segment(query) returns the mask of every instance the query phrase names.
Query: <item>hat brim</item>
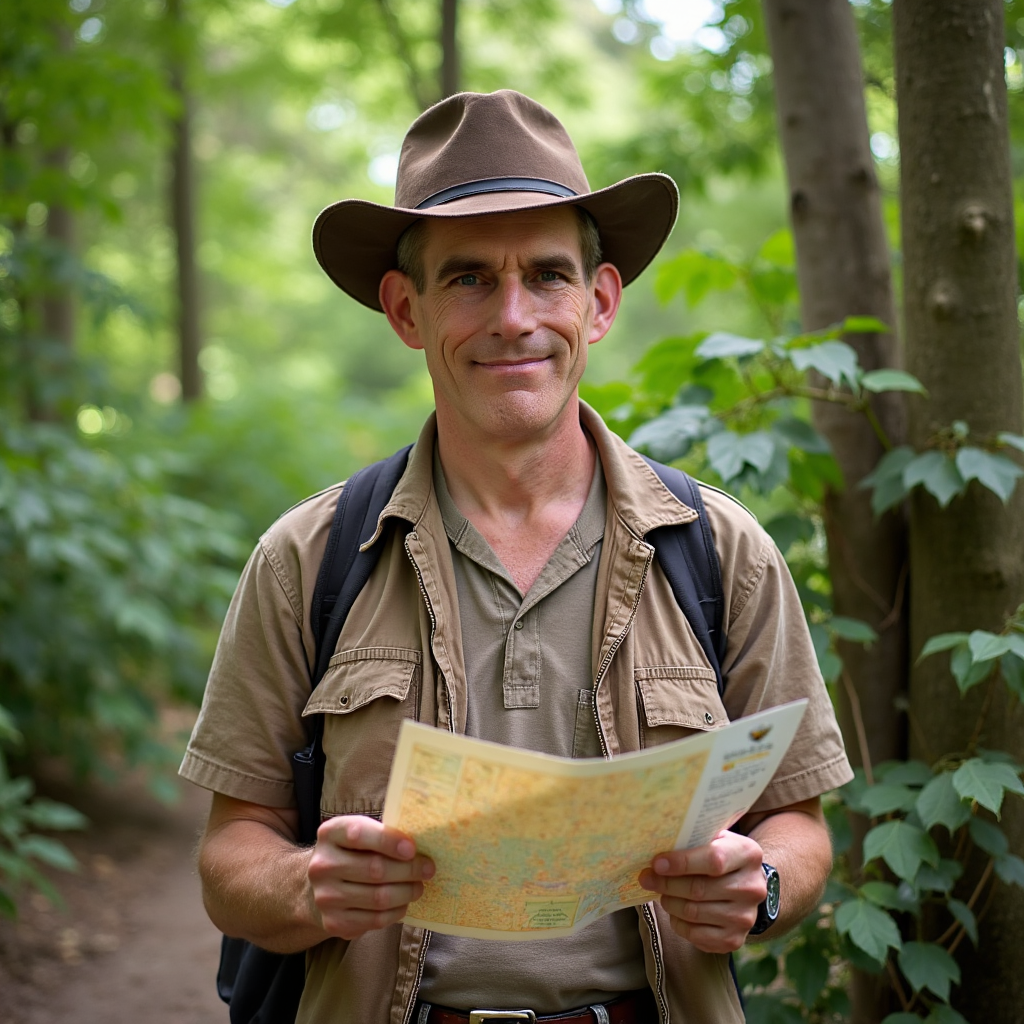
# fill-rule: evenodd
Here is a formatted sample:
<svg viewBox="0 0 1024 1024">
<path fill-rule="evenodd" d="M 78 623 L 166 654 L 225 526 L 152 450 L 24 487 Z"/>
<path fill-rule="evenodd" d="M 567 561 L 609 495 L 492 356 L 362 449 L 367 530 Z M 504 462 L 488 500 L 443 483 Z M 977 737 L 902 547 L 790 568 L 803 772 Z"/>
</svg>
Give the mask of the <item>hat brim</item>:
<svg viewBox="0 0 1024 1024">
<path fill-rule="evenodd" d="M 678 213 L 678 191 L 672 178 L 658 172 L 634 176 L 603 189 L 578 196 L 558 197 L 536 192 L 499 192 L 483 193 L 424 210 L 403 209 L 355 199 L 339 201 L 322 210 L 313 227 L 313 251 L 326 274 L 338 287 L 367 307 L 380 312 L 379 285 L 384 274 L 395 267 L 395 252 L 400 235 L 416 220 L 480 216 L 540 208 L 579 205 L 595 219 L 601 237 L 602 260 L 614 264 L 627 285 L 649 265 L 670 234 Z"/>
</svg>

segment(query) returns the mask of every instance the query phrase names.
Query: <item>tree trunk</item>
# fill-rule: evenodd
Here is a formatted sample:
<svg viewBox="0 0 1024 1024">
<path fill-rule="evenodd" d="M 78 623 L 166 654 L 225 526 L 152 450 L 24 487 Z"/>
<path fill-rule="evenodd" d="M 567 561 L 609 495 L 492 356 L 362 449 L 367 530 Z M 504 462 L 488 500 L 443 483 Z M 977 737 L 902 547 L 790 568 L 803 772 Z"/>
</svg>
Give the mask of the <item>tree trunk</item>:
<svg viewBox="0 0 1024 1024">
<path fill-rule="evenodd" d="M 1003 430 L 1022 433 L 1022 391 L 1012 196 L 1004 68 L 1002 0 L 895 0 L 893 7 L 900 138 L 907 367 L 924 382 L 930 398 L 911 404 L 910 438 L 919 450 L 955 420 L 966 421 L 974 439 Z M 913 585 L 911 600 L 911 650 L 916 654 L 929 636 L 952 630 L 999 629 L 1024 596 L 1024 488 L 1018 486 L 1007 506 L 976 483 L 944 511 L 931 496 L 918 491 L 911 500 L 910 557 Z M 977 952 L 965 942 L 958 952 L 964 976 L 955 1001 L 971 1020 L 1002 1024 L 1019 1021 L 1024 998 L 1024 973 L 1020 969 L 1024 935 L 1024 891 L 997 883 L 984 918 Z M 914 667 L 911 677 L 912 750 L 927 759 L 966 748 L 982 707 L 984 685 L 960 701 L 944 657 L 933 657 Z M 980 745 L 1024 754 L 1024 715 L 999 684 L 983 730 Z M 1016 852 L 1024 845 L 1024 814 L 1009 806 L 1003 822 Z M 966 881 L 978 872 L 971 863 Z"/>
<path fill-rule="evenodd" d="M 442 55 L 441 78 L 441 91 L 443 99 L 460 91 L 460 65 L 457 38 L 457 24 L 458 0 L 441 0 L 441 31 L 440 35 Z"/>
<path fill-rule="evenodd" d="M 795 240 L 803 329 L 821 329 L 852 315 L 869 315 L 895 325 L 889 254 L 867 125 L 858 40 L 853 15 L 847 0 L 763 0 L 766 27 L 773 60 L 778 120 L 790 195 L 790 216 Z M 839 646 L 846 670 L 838 691 L 840 718 L 850 760 L 865 767 L 906 754 L 906 721 L 895 705 L 905 689 L 907 626 L 903 610 L 906 550 L 904 517 L 891 512 L 876 521 L 870 507 L 870 495 L 855 485 L 875 466 L 885 450 L 865 418 L 830 403 L 815 403 L 812 413 L 816 427 L 828 439 L 847 485 L 842 492 L 828 491 L 824 510 L 835 613 L 869 622 L 880 635 L 871 648 L 843 642 Z M 852 990 L 853 1024 L 879 1021 L 890 1010 L 888 987 L 884 980 L 858 972 Z M 846 339 L 857 351 L 862 366 L 869 369 L 898 365 L 896 333 L 852 335 Z M 895 396 L 880 396 L 873 406 L 891 441 L 898 443 L 904 430 L 901 407 Z M 868 822 L 854 820 L 855 835 L 861 840 Z"/>
<path fill-rule="evenodd" d="M 182 398 L 188 402 L 202 396 L 202 376 L 198 360 L 201 347 L 199 276 L 196 255 L 196 192 L 191 140 L 191 98 L 185 75 L 184 42 L 182 0 L 168 0 L 167 10 L 172 30 L 170 68 L 171 87 L 179 102 L 179 109 L 172 123 L 170 190 L 171 221 L 176 244 L 177 270 L 177 287 L 176 292 Z"/>
</svg>

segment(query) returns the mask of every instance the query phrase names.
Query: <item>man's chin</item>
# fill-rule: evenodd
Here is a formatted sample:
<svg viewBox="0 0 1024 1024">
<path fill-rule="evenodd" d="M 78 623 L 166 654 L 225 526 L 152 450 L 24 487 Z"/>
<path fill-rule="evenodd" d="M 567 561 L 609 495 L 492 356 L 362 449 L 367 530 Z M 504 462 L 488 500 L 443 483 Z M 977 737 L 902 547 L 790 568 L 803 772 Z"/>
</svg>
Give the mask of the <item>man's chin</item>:
<svg viewBox="0 0 1024 1024">
<path fill-rule="evenodd" d="M 552 432 L 566 413 L 567 408 L 575 396 L 575 392 L 554 399 L 551 395 L 528 391 L 510 390 L 495 396 L 482 407 L 477 409 L 474 419 L 481 432 L 498 440 L 509 442 L 520 442 L 540 439 Z"/>
</svg>

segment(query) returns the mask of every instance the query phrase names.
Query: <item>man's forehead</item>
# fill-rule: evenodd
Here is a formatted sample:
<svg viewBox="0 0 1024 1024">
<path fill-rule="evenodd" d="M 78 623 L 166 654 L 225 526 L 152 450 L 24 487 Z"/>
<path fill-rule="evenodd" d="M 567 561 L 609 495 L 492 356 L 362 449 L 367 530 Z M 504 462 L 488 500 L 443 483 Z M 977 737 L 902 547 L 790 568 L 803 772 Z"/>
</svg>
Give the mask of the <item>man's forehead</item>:
<svg viewBox="0 0 1024 1024">
<path fill-rule="evenodd" d="M 424 253 L 430 263 L 442 260 L 454 253 L 496 253 L 516 248 L 525 250 L 548 249 L 554 246 L 578 256 L 580 252 L 578 217 L 573 208 L 561 206 L 547 209 L 542 208 L 475 217 L 453 218 L 430 218 L 426 220 Z"/>
</svg>

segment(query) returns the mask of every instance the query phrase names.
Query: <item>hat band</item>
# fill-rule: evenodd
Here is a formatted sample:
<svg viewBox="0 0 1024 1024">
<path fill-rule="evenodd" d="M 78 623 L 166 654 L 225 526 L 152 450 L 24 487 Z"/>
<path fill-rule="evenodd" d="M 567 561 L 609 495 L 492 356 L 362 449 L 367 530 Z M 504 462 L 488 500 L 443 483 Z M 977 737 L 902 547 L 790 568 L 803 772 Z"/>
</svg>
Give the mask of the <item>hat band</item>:
<svg viewBox="0 0 1024 1024">
<path fill-rule="evenodd" d="M 418 204 L 414 209 L 421 210 L 426 209 L 462 198 L 475 195 L 495 192 L 522 191 L 538 192 L 560 197 L 572 197 L 580 194 L 565 186 L 545 179 L 504 177 L 477 180 L 450 187 L 433 194 Z"/>
</svg>

